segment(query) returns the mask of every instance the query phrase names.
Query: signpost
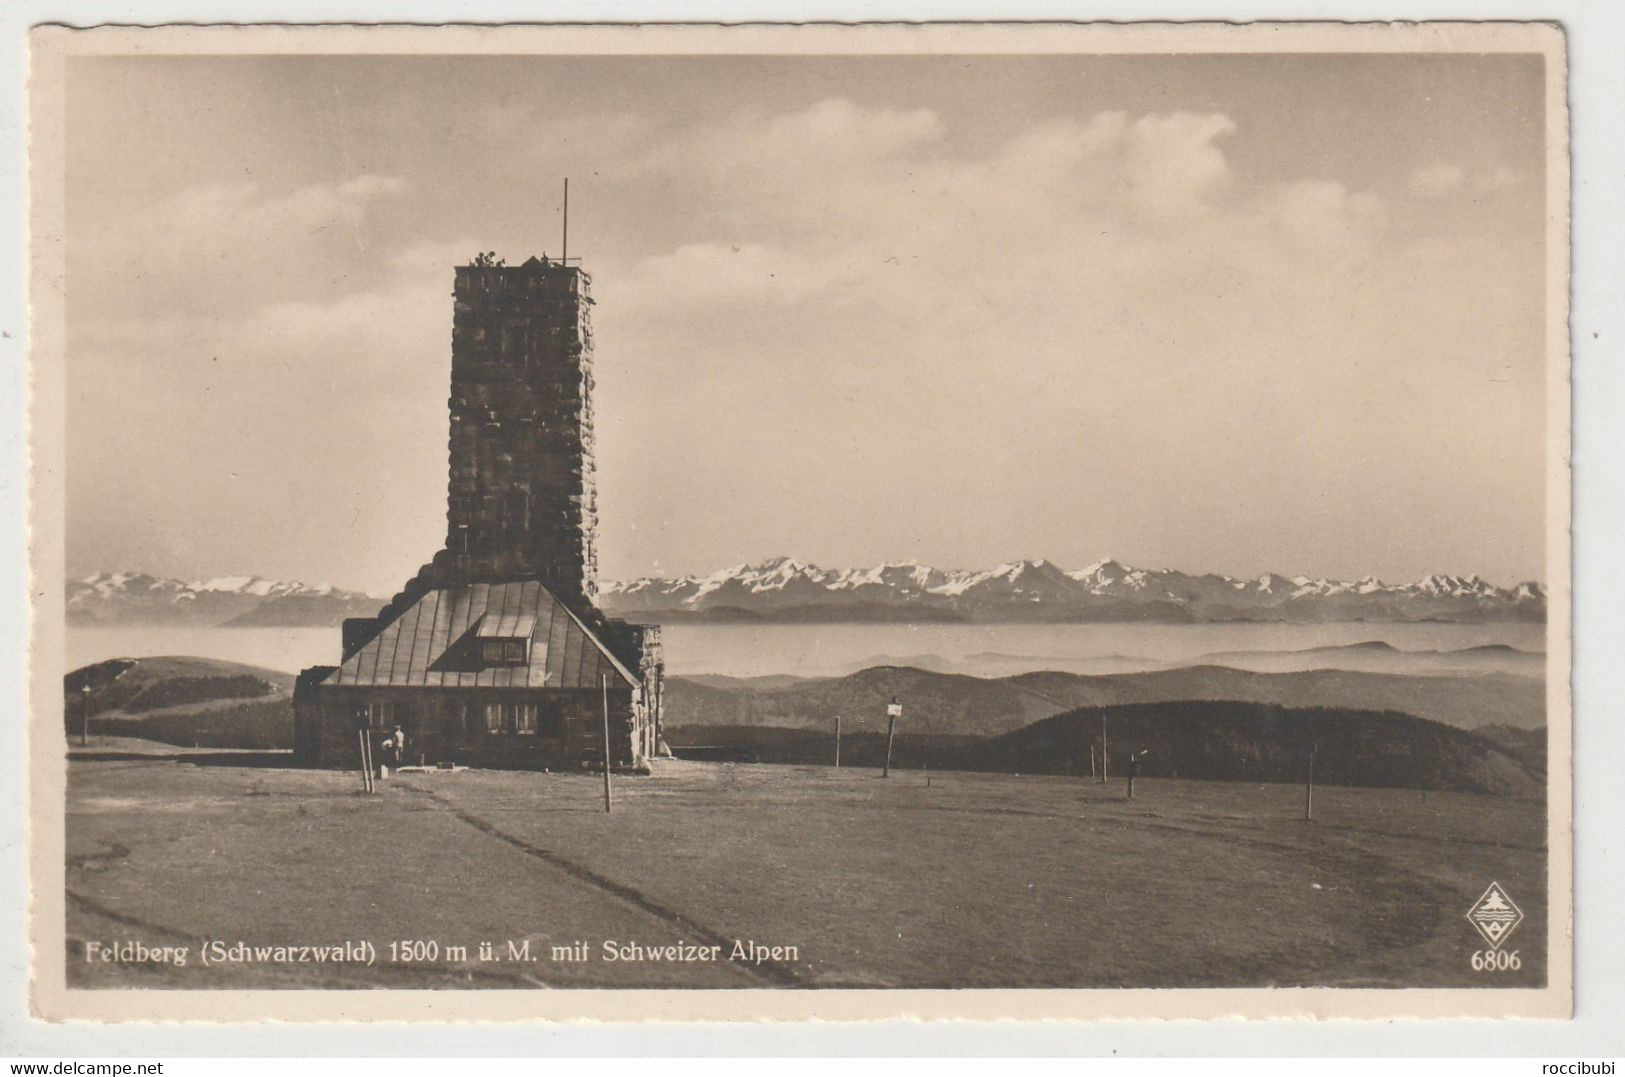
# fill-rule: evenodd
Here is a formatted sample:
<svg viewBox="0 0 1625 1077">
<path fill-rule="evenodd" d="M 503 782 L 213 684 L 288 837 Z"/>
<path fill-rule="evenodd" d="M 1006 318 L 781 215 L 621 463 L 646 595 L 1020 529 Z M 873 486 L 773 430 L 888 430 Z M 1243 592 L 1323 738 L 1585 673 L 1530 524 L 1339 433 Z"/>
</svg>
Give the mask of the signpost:
<svg viewBox="0 0 1625 1077">
<path fill-rule="evenodd" d="M 892 755 L 895 727 L 895 723 L 902 713 L 902 708 L 894 696 L 892 700 L 887 706 L 888 730 L 885 760 L 882 777 L 888 779 Z"/>
<path fill-rule="evenodd" d="M 1136 753 L 1130 752 L 1127 775 L 1127 799 L 1132 800 L 1134 795 L 1134 782 L 1139 772 L 1140 762 L 1144 755 L 1149 753 L 1147 749 Z"/>
<path fill-rule="evenodd" d="M 611 777 L 610 773 L 611 765 L 609 710 L 607 691 L 607 676 L 600 674 L 603 705 L 603 747 L 604 769 L 604 804 L 606 813 L 610 813 L 612 809 Z"/>
<path fill-rule="evenodd" d="M 835 718 L 835 737 L 834 766 L 838 769 L 840 765 L 841 720 L 841 718 L 838 714 Z"/>
</svg>

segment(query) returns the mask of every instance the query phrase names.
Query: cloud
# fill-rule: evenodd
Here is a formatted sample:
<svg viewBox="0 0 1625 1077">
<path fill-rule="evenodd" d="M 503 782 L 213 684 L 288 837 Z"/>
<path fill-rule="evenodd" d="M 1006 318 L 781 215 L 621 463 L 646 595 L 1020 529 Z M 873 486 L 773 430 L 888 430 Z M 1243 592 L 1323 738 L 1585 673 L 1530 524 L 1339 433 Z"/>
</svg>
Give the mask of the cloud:
<svg viewBox="0 0 1625 1077">
<path fill-rule="evenodd" d="M 1291 183 L 1235 198 L 1233 170 L 1220 146 L 1238 127 L 1223 114 L 1180 112 L 1133 117 L 1118 111 L 1025 125 L 978 153 L 946 154 L 944 124 L 930 112 L 865 109 L 847 101 L 825 101 L 785 116 L 748 113 L 669 137 L 634 166 L 643 175 L 684 176 L 701 236 L 636 262 L 610 265 L 600 278 L 615 295 L 616 315 L 648 324 L 682 324 L 693 306 L 766 301 L 776 306 L 819 303 L 916 320 L 932 328 L 971 321 L 965 330 L 1024 320 L 1053 325 L 1079 318 L 1079 301 L 1127 292 L 1129 304 L 1197 271 L 1294 272 L 1368 248 L 1381 234 L 1387 218 L 1380 197 L 1328 182 Z"/>
<path fill-rule="evenodd" d="M 713 305 L 764 303 L 779 306 L 805 301 L 833 284 L 840 277 L 835 267 L 825 262 L 775 246 L 751 243 L 735 244 L 708 242 L 684 245 L 674 251 L 641 260 L 633 268 L 626 287 L 661 296 L 664 305 L 693 309 Z"/>
<path fill-rule="evenodd" d="M 408 187 L 401 177 L 363 174 L 338 182 L 307 185 L 282 193 L 268 193 L 257 183 L 199 185 L 181 190 L 111 228 L 75 227 L 70 230 L 75 270 L 68 301 L 99 316 L 137 316 L 148 311 L 233 312 L 285 297 L 364 287 L 373 270 L 375 255 L 369 217 L 378 203 L 401 196 Z"/>
<path fill-rule="evenodd" d="M 1415 505 L 1434 478 L 1409 475 L 1414 461 L 1439 458 L 1437 400 L 1452 399 L 1450 458 L 1468 471 L 1473 454 L 1501 461 L 1506 431 L 1525 432 L 1524 394 L 1538 387 L 1517 295 L 1529 283 L 1493 252 L 1445 236 L 1417 258 L 1378 192 L 1333 179 L 1306 177 L 1242 186 L 1224 148 L 1241 126 L 1226 114 L 1183 112 L 1145 116 L 1108 112 L 1013 127 L 1004 138 L 968 147 L 917 114 L 823 104 L 818 114 L 750 115 L 670 135 L 643 164 L 682 190 L 692 227 L 678 245 L 596 273 L 601 416 L 628 418 L 600 443 L 607 506 L 648 504 L 674 548 L 701 548 L 720 524 L 744 548 L 774 548 L 773 535 L 871 529 L 902 550 L 910 521 L 896 518 L 898 490 L 936 519 L 961 511 L 1010 520 L 1069 519 L 1068 527 L 1128 531 L 1195 518 L 1222 530 L 1238 513 L 1295 535 L 1309 529 L 1283 490 L 1333 490 L 1339 504 Z M 718 505 L 750 505 L 749 518 L 721 507 L 688 530 L 681 491 L 715 491 Z M 837 501 L 808 494 L 827 489 L 832 472 L 843 476 Z M 727 424 L 694 423 L 694 415 L 727 414 Z M 636 409 L 642 395 L 661 401 L 658 412 Z M 1436 504 L 1458 507 L 1453 492 L 1436 492 Z M 1523 484 L 1530 467 L 1502 464 Z"/>
<path fill-rule="evenodd" d="M 636 172 L 690 177 L 701 176 L 722 184 L 739 180 L 755 184 L 792 180 L 801 175 L 824 175 L 899 157 L 942 138 L 944 127 L 936 112 L 863 107 L 845 98 L 828 98 L 800 110 L 775 115 L 746 109 L 725 120 L 656 142 L 632 168 Z"/>
<path fill-rule="evenodd" d="M 1437 197 L 1449 194 L 1461 188 L 1465 180 L 1464 170 L 1458 165 L 1441 164 L 1416 169 L 1411 174 L 1407 182 L 1407 188 L 1414 194 L 1425 197 Z"/>
<path fill-rule="evenodd" d="M 1235 132 L 1235 125 L 1226 115 L 1175 113 L 1170 115 L 1141 117 L 1128 128 L 1123 139 L 1122 181 L 1126 188 L 1128 204 L 1143 215 L 1157 221 L 1177 221 L 1208 210 L 1231 183 L 1231 170 L 1215 140 Z"/>
<path fill-rule="evenodd" d="M 1370 192 L 1349 192 L 1342 184 L 1322 181 L 1304 181 L 1285 185 L 1273 200 L 1273 208 L 1285 236 L 1298 248 L 1338 254 L 1367 252 L 1386 221 L 1386 211 L 1382 198 Z"/>
<path fill-rule="evenodd" d="M 962 562 L 1058 551 L 992 548 L 1012 537 L 1179 535 L 1197 518 L 1210 545 L 1278 532 L 1312 553 L 1313 527 L 1407 511 L 1436 522 L 1467 511 L 1443 480 L 1453 465 L 1475 491 L 1531 481 L 1510 447 L 1532 444 L 1525 402 L 1541 388 L 1521 296 L 1540 292 L 1503 244 L 1472 243 L 1453 233 L 1417 245 L 1388 223 L 1403 207 L 1344 177 L 1247 174 L 1230 148 L 1257 134 L 1228 113 L 1084 111 L 961 133 L 944 113 L 833 97 L 778 111 L 755 105 L 659 128 L 636 117 L 577 114 L 550 125 L 523 107 L 500 107 L 474 128 L 492 140 L 477 176 L 451 161 L 443 173 L 353 174 L 276 193 L 255 184 L 198 184 L 87 241 L 78 228 L 72 361 L 78 512 L 154 476 L 189 474 L 186 497 L 160 490 L 139 499 L 160 534 L 205 527 L 242 550 L 276 551 L 252 505 L 297 503 L 311 549 L 352 562 L 320 573 L 388 588 L 402 571 L 347 531 L 358 506 L 394 558 L 422 559 L 439 524 L 452 265 L 493 246 L 511 261 L 551 243 L 557 225 L 536 194 L 536 175 L 589 176 L 573 214 L 594 278 L 598 423 L 607 558 L 642 541 L 687 570 L 783 547 L 796 535 L 843 535 L 901 557 L 942 532 Z M 1421 187 L 1514 186 L 1517 176 L 1440 167 Z M 1343 499 L 1349 512 L 1304 513 L 1294 490 Z M 1439 449 L 1438 401 L 1450 400 L 1450 445 Z"/>
<path fill-rule="evenodd" d="M 1470 171 L 1456 165 L 1441 164 L 1418 169 L 1412 172 L 1406 184 L 1410 192 L 1421 197 L 1433 198 L 1446 196 L 1467 189 L 1483 193 L 1506 191 L 1520 186 L 1522 178 L 1519 173 L 1503 165 L 1476 171 Z"/>
<path fill-rule="evenodd" d="M 1519 186 L 1522 181 L 1522 175 L 1509 168 L 1502 166 L 1477 174 L 1471 179 L 1476 190 L 1488 192 L 1511 190 Z"/>
</svg>

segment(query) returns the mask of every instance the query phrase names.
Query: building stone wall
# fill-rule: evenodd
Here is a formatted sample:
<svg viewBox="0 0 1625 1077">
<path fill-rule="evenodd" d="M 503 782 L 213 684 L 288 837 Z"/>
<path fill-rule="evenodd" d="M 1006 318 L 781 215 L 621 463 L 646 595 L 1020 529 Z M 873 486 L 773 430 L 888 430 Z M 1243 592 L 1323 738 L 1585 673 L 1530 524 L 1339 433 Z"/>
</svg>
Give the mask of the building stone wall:
<svg viewBox="0 0 1625 1077">
<path fill-rule="evenodd" d="M 320 732 L 314 758 L 307 765 L 351 769 L 360 765 L 359 734 L 364 728 L 373 740 L 375 761 L 383 761 L 378 746 L 398 723 L 407 735 L 406 763 L 450 763 L 495 769 L 597 770 L 603 758 L 604 694 L 591 690 L 463 690 L 329 686 L 322 691 L 315 721 Z M 611 687 L 608 694 L 610 748 L 613 768 L 623 772 L 646 772 L 649 758 L 632 689 Z M 548 714 L 562 718 L 561 736 L 487 731 L 483 720 L 486 703 L 534 702 Z M 366 724 L 367 704 L 389 704 L 388 720 Z"/>
</svg>

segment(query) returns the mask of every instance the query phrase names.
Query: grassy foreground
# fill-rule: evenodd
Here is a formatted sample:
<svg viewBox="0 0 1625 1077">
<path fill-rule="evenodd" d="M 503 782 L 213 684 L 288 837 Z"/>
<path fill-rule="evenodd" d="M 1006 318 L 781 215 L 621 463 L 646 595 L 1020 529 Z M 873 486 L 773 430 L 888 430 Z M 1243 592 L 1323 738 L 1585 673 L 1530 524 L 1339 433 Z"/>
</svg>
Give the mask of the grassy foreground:
<svg viewBox="0 0 1625 1077">
<path fill-rule="evenodd" d="M 1540 803 L 1449 793 L 1349 788 L 1316 789 L 1316 821 L 1302 822 L 1302 789 L 1288 786 L 1143 779 L 1127 802 L 1120 780 L 1105 786 L 1068 778 L 905 771 L 883 781 L 871 770 L 669 762 L 648 778 L 617 779 L 614 814 L 603 814 L 599 778 L 498 772 L 395 776 L 365 797 L 354 774 L 284 769 L 279 755 L 103 749 L 72 753 L 67 810 L 69 985 L 84 987 L 695 987 L 1534 986 L 1545 982 L 1544 816 Z M 1520 950 L 1520 971 L 1474 973 L 1468 961 L 1483 945 L 1464 916 L 1491 880 L 1499 881 L 1528 916 L 1506 948 Z M 379 954 L 374 966 L 273 959 L 202 964 L 198 948 L 208 942 L 299 946 L 369 941 Z M 720 945 L 717 961 L 604 960 L 602 943 Z M 121 941 L 187 949 L 187 962 L 86 960 Z M 550 947 L 586 941 L 589 960 L 555 960 Z M 437 944 L 433 957 L 418 947 L 391 963 L 389 941 Z M 731 960 L 734 940 L 769 950 Z M 481 960 L 481 940 L 502 960 Z"/>
</svg>

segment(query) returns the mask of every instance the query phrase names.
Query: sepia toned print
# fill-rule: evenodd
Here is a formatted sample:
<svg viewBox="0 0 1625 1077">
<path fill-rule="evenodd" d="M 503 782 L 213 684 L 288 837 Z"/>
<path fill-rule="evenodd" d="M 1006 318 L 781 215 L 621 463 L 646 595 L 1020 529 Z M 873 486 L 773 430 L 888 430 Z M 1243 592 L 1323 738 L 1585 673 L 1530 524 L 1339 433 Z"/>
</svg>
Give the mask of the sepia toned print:
<svg viewBox="0 0 1625 1077">
<path fill-rule="evenodd" d="M 38 30 L 34 49 L 34 986 L 40 1014 L 113 1020 L 1334 1016 L 1566 1016 L 1570 1005 L 1566 169 L 1562 35 L 1541 25 L 154 29 Z"/>
</svg>

